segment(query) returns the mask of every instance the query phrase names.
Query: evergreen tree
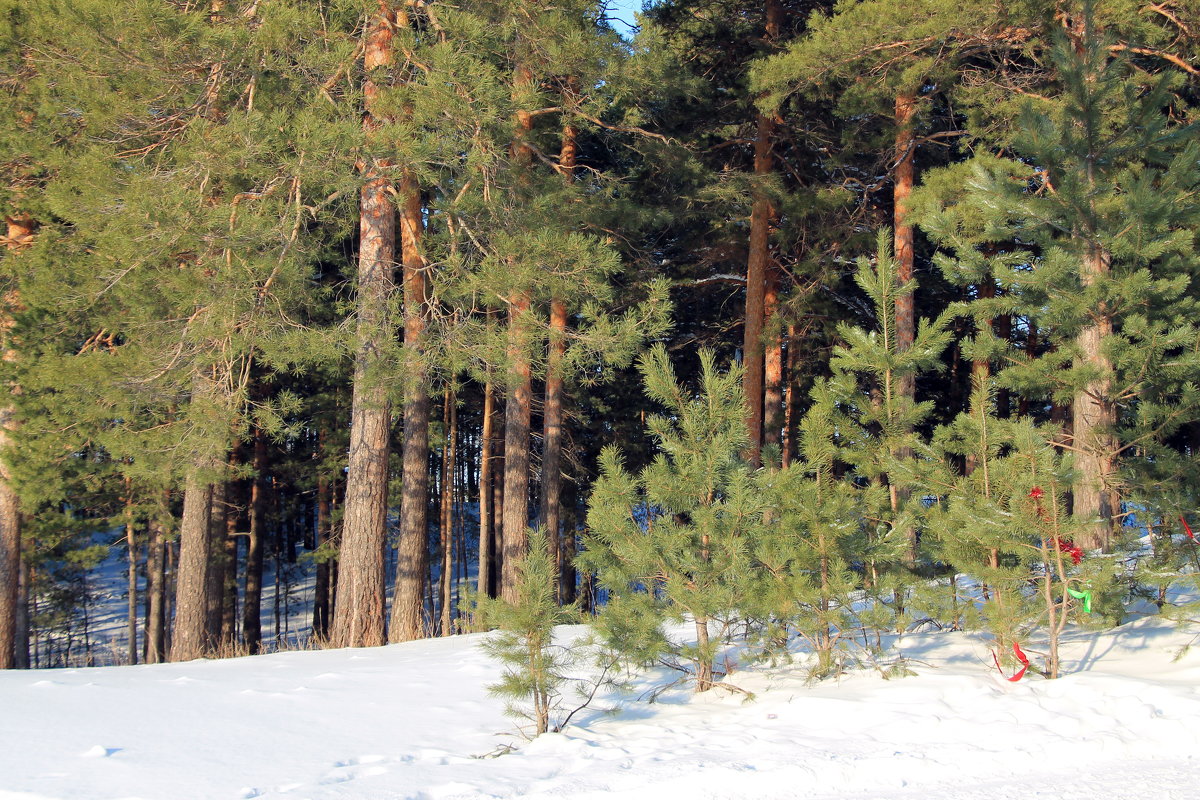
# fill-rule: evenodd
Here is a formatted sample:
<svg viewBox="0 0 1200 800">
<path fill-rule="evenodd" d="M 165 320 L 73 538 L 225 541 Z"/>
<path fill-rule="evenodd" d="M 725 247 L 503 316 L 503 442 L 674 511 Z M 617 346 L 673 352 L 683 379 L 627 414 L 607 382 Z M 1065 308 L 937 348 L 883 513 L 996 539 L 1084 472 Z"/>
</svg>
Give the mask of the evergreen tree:
<svg viewBox="0 0 1200 800">
<path fill-rule="evenodd" d="M 874 306 L 877 321 L 872 331 L 844 324 L 838 328 L 845 345 L 835 348 L 830 366 L 833 376 L 829 385 L 849 427 L 841 432 L 843 457 L 863 483 L 865 513 L 875 529 L 865 552 L 868 585 L 880 590 L 879 580 L 900 564 L 914 569 L 923 559 L 916 536 L 923 502 L 918 489 L 922 486 L 927 459 L 907 456 L 925 450 L 917 430 L 934 405 L 931 401 L 916 402 L 902 390 L 907 380 L 925 370 L 936 369 L 952 335 L 948 327 L 949 311 L 937 320 L 919 325 L 911 344 L 903 345 L 896 332 L 895 308 L 900 298 L 914 292 L 915 281 L 898 282 L 899 266 L 892 256 L 886 234 L 880 233 L 875 259 L 860 258 L 855 280 Z"/>
<path fill-rule="evenodd" d="M 1066 474 L 1061 456 L 1054 450 L 1045 431 L 1029 420 L 1002 420 L 995 415 L 990 385 L 979 377 L 971 400 L 971 410 L 937 432 L 938 449 L 949 455 L 972 457 L 977 467 L 968 474 L 952 477 L 937 512 L 931 515 L 930 530 L 938 540 L 940 556 L 980 582 L 983 595 L 982 620 L 996 638 L 999 654 L 1006 657 L 1009 647 L 1044 629 L 1048 637 L 1046 677 L 1059 677 L 1058 641 L 1073 608 L 1080 618 L 1100 608 L 1113 587 L 1112 561 L 1105 559 L 1086 558 L 1074 542 L 1082 528 L 1072 523 L 1065 506 Z M 955 473 L 950 461 L 949 474 Z"/>
<path fill-rule="evenodd" d="M 534 737 L 558 728 L 560 723 L 553 718 L 560 705 L 561 688 L 568 679 L 565 671 L 579 659 L 573 648 L 553 643 L 554 626 L 573 622 L 578 617 L 573 606 L 560 606 L 557 600 L 557 573 L 545 535 L 534 535 L 526 554 L 519 559 L 514 601 L 477 597 L 477 610 L 480 624 L 498 628 L 482 644 L 483 650 L 504 665 L 505 670 L 501 682 L 488 686 L 491 693 L 506 700 L 506 712 L 511 716 L 532 721 Z"/>
<path fill-rule="evenodd" d="M 1168 442 L 1195 409 L 1197 319 L 1194 299 L 1196 147 L 1191 127 L 1172 119 L 1171 109 L 1181 102 L 1172 92 L 1179 75 L 1170 70 L 1146 72 L 1098 29 L 1089 5 L 1052 48 L 1049 60 L 1062 90 L 1061 99 L 1028 102 L 1012 134 L 1011 147 L 1020 160 L 983 154 L 932 179 L 922 225 L 957 255 L 945 264 L 950 271 L 991 271 L 1005 297 L 979 304 L 1022 314 L 1048 341 L 1039 358 L 1020 357 L 984 337 L 981 351 L 1011 364 L 1000 376 L 1001 384 L 1072 407 L 1072 415 L 1065 439 L 1073 455 L 1072 508 L 1077 518 L 1091 527 L 1080 539 L 1085 548 L 1112 548 L 1122 515 L 1122 496 L 1137 492 L 1136 470 L 1121 472 L 1122 462 L 1135 466 L 1127 456 L 1137 450 L 1161 477 L 1166 465 L 1180 463 Z"/>
<path fill-rule="evenodd" d="M 632 625 L 643 641 L 614 641 L 615 646 L 640 651 L 647 633 L 667 620 L 692 619 L 696 634 L 695 645 L 675 642 L 660 631 L 655 638 L 662 653 L 681 656 L 693 662 L 696 692 L 708 691 L 716 682 L 713 664 L 721 638 L 710 629 L 712 622 L 729 624 L 744 600 L 749 583 L 750 550 L 764 520 L 761 500 L 740 457 L 746 438 L 739 370 L 718 373 L 712 351 L 701 352 L 701 388 L 695 397 L 677 382 L 665 348 L 657 345 L 639 362 L 648 394 L 667 411 L 647 421 L 661 454 L 636 478 L 625 471 L 618 450 L 609 447 L 602 455 L 602 471 L 589 502 L 587 551 L 580 556 L 585 567 L 597 571 L 600 583 L 616 599 L 599 624 L 618 640 L 622 627 Z"/>
<path fill-rule="evenodd" d="M 317 218 L 340 193 L 345 130 L 325 99 L 298 107 L 295 97 L 317 96 L 312 78 L 345 57 L 345 50 L 291 34 L 319 27 L 316 12 L 287 2 L 256 9 L 252 15 L 145 5 L 123 16 L 103 4 L 81 3 L 68 13 L 54 5 L 33 4 L 23 35 L 31 80 L 25 88 L 38 117 L 70 121 L 71 135 L 63 137 L 36 124 L 23 131 L 43 155 L 44 172 L 33 194 L 45 212 L 46 248 L 33 247 L 18 277 L 27 312 L 20 336 L 33 357 L 17 364 L 29 407 L 43 415 L 27 427 L 27 436 L 57 438 L 60 448 L 84 441 L 131 474 L 164 476 L 189 488 L 182 535 L 186 543 L 179 576 L 181 633 L 174 640 L 180 658 L 198 655 L 209 645 L 199 620 L 207 619 L 212 483 L 221 479 L 227 446 L 249 415 L 275 417 L 271 409 L 251 403 L 247 390 L 254 353 L 272 363 L 296 328 L 296 308 L 308 296 L 312 262 L 326 247 Z"/>
<path fill-rule="evenodd" d="M 396 209 L 389 192 L 396 186 L 388 156 L 372 152 L 364 167 L 360 198 L 355 369 L 352 401 L 350 450 L 337 597 L 330 639 L 337 646 L 376 646 L 384 643 L 385 601 L 384 555 L 388 500 L 391 405 L 382 370 L 388 345 L 393 336 L 390 308 L 392 298 L 396 243 Z M 379 107 L 380 84 L 391 79 L 389 72 L 396 58 L 393 36 L 397 23 L 394 4 L 383 0 L 370 16 L 363 31 L 364 113 L 363 125 L 368 144 L 380 147 L 378 131 L 385 121 L 386 112 Z"/>
<path fill-rule="evenodd" d="M 853 565 L 863 551 L 867 523 L 859 492 L 852 481 L 840 475 L 846 457 L 839 451 L 850 443 L 842 439 L 849 427 L 836 398 L 851 391 L 821 380 L 812 389 L 812 405 L 801 423 L 797 457 L 784 469 L 760 471 L 757 482 L 771 517 L 753 546 L 755 588 L 749 594 L 748 611 L 768 622 L 768 638 L 786 643 L 790 631 L 795 631 L 817 657 L 810 674 L 816 680 L 838 673 L 843 651 L 855 628 L 854 599 L 862 582 Z"/>
</svg>

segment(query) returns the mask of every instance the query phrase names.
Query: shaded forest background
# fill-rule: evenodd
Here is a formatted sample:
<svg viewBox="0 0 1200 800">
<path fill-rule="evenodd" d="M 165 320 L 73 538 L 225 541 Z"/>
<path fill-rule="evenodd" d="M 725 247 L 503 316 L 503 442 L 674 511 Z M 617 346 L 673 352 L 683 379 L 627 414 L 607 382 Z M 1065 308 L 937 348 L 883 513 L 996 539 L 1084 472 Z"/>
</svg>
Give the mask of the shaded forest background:
<svg viewBox="0 0 1200 800">
<path fill-rule="evenodd" d="M 314 573 L 312 637 L 323 645 L 367 646 L 459 632 L 476 623 L 459 603 L 468 589 L 517 604 L 529 542 L 545 541 L 556 602 L 594 612 L 608 601 L 638 621 L 669 610 L 696 619 L 698 688 L 713 681 L 708 623 L 748 616 L 769 641 L 801 635 L 833 670 L 841 631 L 901 628 L 919 619 L 989 627 L 1004 644 L 1029 629 L 1097 615 L 1116 622 L 1131 595 L 1158 601 L 1197 559 L 1186 515 L 1195 508 L 1200 412 L 1200 153 L 1195 126 L 1200 3 L 1165 2 L 664 0 L 647 8 L 633 37 L 618 36 L 602 3 L 412 0 L 0 1 L 0 203 L 7 224 L 1 261 L 4 402 L 0 499 L 0 668 L 64 664 L 101 562 L 119 550 L 128 564 L 129 663 L 261 652 L 264 573 L 294 565 Z"/>
</svg>

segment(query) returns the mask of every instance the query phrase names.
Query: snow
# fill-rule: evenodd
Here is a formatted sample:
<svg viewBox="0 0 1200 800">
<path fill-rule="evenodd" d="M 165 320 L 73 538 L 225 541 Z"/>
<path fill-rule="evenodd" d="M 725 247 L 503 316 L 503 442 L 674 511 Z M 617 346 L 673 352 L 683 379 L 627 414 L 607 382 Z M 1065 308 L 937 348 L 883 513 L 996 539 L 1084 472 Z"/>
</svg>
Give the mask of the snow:
<svg viewBox="0 0 1200 800">
<path fill-rule="evenodd" d="M 1035 675 L 1009 684 L 992 667 L 986 636 L 945 632 L 904 635 L 893 646 L 918 675 L 886 680 L 875 670 L 855 670 L 839 679 L 808 685 L 801 664 L 736 668 L 726 680 L 755 695 L 753 700 L 722 690 L 695 697 L 684 687 L 663 692 L 655 704 L 627 696 L 616 713 L 605 713 L 605 702 L 577 714 L 578 724 L 526 743 L 511 736 L 516 726 L 485 688 L 498 672 L 477 646 L 484 633 L 359 650 L 296 651 L 244 658 L 176 664 L 0 673 L 0 800 L 74 799 L 415 798 L 798 798 L 852 800 L 980 800 L 987 798 L 1122 800 L 1133 795 L 1175 800 L 1200 796 L 1200 647 L 1175 658 L 1194 635 L 1151 616 L 1107 632 L 1069 631 L 1063 649 L 1067 675 L 1053 682 Z M 657 673 L 638 678 L 640 693 L 671 676 Z M 518 749 L 506 755 L 483 757 L 514 741 Z M 1038 664 L 1036 640 L 1025 647 Z"/>
</svg>

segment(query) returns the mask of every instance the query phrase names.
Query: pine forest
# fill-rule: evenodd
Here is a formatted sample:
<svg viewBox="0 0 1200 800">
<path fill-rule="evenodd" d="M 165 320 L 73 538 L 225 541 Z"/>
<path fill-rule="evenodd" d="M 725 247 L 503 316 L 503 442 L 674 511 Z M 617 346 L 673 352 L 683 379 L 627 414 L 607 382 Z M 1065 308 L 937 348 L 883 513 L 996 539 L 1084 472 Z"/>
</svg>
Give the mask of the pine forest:
<svg viewBox="0 0 1200 800">
<path fill-rule="evenodd" d="M 904 631 L 973 631 L 990 644 L 979 673 L 1056 678 L 1071 671 L 1058 649 L 1067 632 L 1112 630 L 1136 604 L 1187 630 L 1200 606 L 1200 218 L 1200 3 L 1195 0 L 657 0 L 634 12 L 591 0 L 0 0 L 0 351 L 0 669 L 111 666 L 224 658 L 295 649 L 362 648 L 489 631 L 484 647 L 505 672 L 485 678 L 533 734 L 564 727 L 564 680 L 586 658 L 599 686 L 646 665 L 668 665 L 690 693 L 728 690 L 730 645 L 748 662 L 801 662 L 816 682 L 864 665 L 896 678 L 913 669 L 887 643 Z M 554 645 L 554 626 L 582 623 L 590 633 L 576 648 Z M 116 596 L 120 623 L 100 624 Z"/>
</svg>

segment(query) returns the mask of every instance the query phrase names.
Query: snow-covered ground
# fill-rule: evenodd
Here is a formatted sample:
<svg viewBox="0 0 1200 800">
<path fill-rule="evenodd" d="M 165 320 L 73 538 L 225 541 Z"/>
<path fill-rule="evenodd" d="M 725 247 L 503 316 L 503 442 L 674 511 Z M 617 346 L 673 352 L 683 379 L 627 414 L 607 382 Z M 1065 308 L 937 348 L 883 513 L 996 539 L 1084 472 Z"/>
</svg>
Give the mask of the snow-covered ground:
<svg viewBox="0 0 1200 800">
<path fill-rule="evenodd" d="M 984 637 L 961 633 L 906 634 L 896 645 L 919 675 L 886 681 L 872 670 L 855 671 L 839 680 L 806 686 L 801 666 L 738 668 L 727 680 L 755 694 L 753 701 L 720 689 L 696 698 L 681 687 L 663 693 L 656 702 L 629 700 L 614 715 L 586 709 L 564 733 L 546 735 L 506 755 L 489 757 L 515 727 L 484 687 L 497 675 L 473 635 L 359 650 L 299 651 L 237 659 L 148 666 L 0 673 L 0 798 L 160 798 L 164 800 L 260 798 L 555 798 L 813 798 L 913 800 L 1200 798 L 1200 647 L 1174 660 L 1191 635 L 1151 616 L 1106 633 L 1072 632 L 1065 650 L 1067 675 L 1056 682 L 1034 676 L 1009 684 L 994 669 Z"/>
</svg>

